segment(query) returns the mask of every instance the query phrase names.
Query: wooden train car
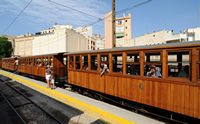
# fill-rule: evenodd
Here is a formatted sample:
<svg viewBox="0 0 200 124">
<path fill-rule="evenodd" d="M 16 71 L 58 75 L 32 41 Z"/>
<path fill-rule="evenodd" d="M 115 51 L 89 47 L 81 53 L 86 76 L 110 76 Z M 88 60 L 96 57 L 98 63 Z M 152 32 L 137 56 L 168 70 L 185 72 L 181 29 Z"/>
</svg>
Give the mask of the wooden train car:
<svg viewBox="0 0 200 124">
<path fill-rule="evenodd" d="M 0 69 L 2 66 L 2 59 L 0 57 Z"/>
<path fill-rule="evenodd" d="M 67 53 L 63 55 L 68 57 L 68 83 L 72 85 L 77 86 L 101 93 L 106 94 L 127 100 L 162 109 L 183 115 L 200 119 L 200 42 L 196 42 L 178 43 L 158 45 L 145 46 L 137 47 L 117 48 L 104 50 L 100 50 L 81 52 Z M 103 67 L 105 63 L 108 68 L 107 71 L 102 73 Z M 158 73 L 152 76 L 151 77 L 150 73 L 152 69 Z"/>
<path fill-rule="evenodd" d="M 64 65 L 63 60 L 63 55 L 61 54 L 53 54 L 51 55 L 44 55 L 38 56 L 22 57 L 18 57 L 19 65 L 17 69 L 16 68 L 14 63 L 16 58 L 3 58 L 2 61 L 2 68 L 7 70 L 14 71 L 16 70 L 18 72 L 31 75 L 38 77 L 40 77 L 44 78 L 45 76 L 45 71 L 46 65 L 50 65 L 53 66 L 53 69 L 56 79 L 62 80 L 63 79 L 64 81 L 67 75 L 66 65 Z"/>
<path fill-rule="evenodd" d="M 0 69 L 2 66 L 2 59 L 0 57 Z"/>
</svg>

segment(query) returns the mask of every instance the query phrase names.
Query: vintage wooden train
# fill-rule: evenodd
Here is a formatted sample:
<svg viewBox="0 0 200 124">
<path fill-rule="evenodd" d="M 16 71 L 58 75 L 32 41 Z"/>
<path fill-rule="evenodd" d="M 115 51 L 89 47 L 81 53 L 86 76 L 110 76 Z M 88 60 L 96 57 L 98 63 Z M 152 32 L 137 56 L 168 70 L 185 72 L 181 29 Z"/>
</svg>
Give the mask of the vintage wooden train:
<svg viewBox="0 0 200 124">
<path fill-rule="evenodd" d="M 53 66 L 53 70 L 57 79 L 61 80 L 66 79 L 67 75 L 67 69 L 65 64 L 64 66 L 63 59 L 63 54 L 52 54 L 48 55 L 35 56 L 23 57 L 19 57 L 17 58 L 19 62 L 19 66 L 16 71 L 24 74 L 28 74 L 33 76 L 38 77 L 44 78 L 45 77 L 45 73 L 46 65 L 50 65 Z M 7 70 L 14 71 L 15 71 L 16 68 L 14 63 L 16 58 L 3 58 L 1 63 L 2 68 Z"/>
<path fill-rule="evenodd" d="M 50 62 L 54 67 L 56 77 L 67 77 L 67 83 L 71 85 L 104 94 L 112 96 L 116 98 L 122 99 L 161 109 L 195 118 L 200 119 L 200 42 L 196 41 L 197 42 L 191 42 L 155 45 L 135 47 L 117 48 L 102 50 L 98 50 L 81 52 L 67 53 L 51 55 L 28 57 L 23 57 L 19 58 L 19 67 L 18 71 L 24 73 L 37 76 L 44 77 L 46 63 Z M 8 70 L 13 70 L 13 58 L 4 58 L 2 61 L 2 68 Z M 153 69 L 157 74 L 153 75 L 154 76 L 149 75 Z M 107 71 L 102 67 L 107 66 Z M 102 70 L 106 71 L 102 75 Z"/>
</svg>

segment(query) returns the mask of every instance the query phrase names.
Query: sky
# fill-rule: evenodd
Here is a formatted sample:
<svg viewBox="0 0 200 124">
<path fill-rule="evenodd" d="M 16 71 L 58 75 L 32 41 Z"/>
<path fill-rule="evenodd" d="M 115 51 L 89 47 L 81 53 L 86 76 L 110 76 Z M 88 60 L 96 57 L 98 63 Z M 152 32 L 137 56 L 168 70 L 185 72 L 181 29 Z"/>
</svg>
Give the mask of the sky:
<svg viewBox="0 0 200 124">
<path fill-rule="evenodd" d="M 35 33 L 44 29 L 47 29 L 53 26 L 55 23 L 71 25 L 75 28 L 81 26 L 85 26 L 92 23 L 97 21 L 98 19 L 103 18 L 105 13 L 111 11 L 112 5 L 112 0 L 51 0 L 51 1 L 64 5 L 62 6 L 53 3 L 46 0 L 32 0 L 32 2 L 10 27 L 6 30 L 5 30 L 14 19 L 20 12 L 31 0 L 0 0 L 0 35 L 4 34 L 11 35 L 17 35 L 29 33 Z M 153 0 L 145 4 L 129 10 L 124 13 L 126 14 L 131 13 L 132 17 L 132 37 L 140 36 L 144 34 L 150 33 L 155 31 L 166 30 L 174 30 L 174 32 L 178 33 L 188 28 L 200 27 L 200 0 Z M 131 7 L 147 0 L 116 0 L 116 11 Z M 93 33 L 104 35 L 104 25 L 103 21 L 102 21 L 93 25 Z M 94 17 L 72 10 L 76 9 L 94 16 Z M 120 13 L 115 16 L 120 17 L 123 13 Z M 64 6 L 70 7 L 74 9 L 71 9 Z"/>
</svg>

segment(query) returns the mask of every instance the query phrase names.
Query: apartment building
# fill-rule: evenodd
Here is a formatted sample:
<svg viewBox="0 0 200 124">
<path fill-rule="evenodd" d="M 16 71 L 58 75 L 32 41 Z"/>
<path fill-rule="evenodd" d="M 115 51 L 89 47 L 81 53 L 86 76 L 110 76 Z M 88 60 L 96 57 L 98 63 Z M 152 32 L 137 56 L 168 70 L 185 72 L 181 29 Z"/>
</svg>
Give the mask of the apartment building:
<svg viewBox="0 0 200 124">
<path fill-rule="evenodd" d="M 126 17 L 124 13 L 123 17 L 117 18 L 115 20 L 116 32 L 115 30 L 116 36 L 116 47 L 120 47 L 129 46 L 131 43 L 131 39 L 132 35 L 131 30 L 131 14 L 127 14 L 129 15 L 127 16 Z M 105 48 L 111 48 L 113 47 L 112 30 L 113 30 L 112 27 L 112 22 L 113 20 L 111 14 L 112 16 L 112 12 L 110 12 L 106 14 L 104 18 L 104 25 L 105 41 Z"/>
</svg>

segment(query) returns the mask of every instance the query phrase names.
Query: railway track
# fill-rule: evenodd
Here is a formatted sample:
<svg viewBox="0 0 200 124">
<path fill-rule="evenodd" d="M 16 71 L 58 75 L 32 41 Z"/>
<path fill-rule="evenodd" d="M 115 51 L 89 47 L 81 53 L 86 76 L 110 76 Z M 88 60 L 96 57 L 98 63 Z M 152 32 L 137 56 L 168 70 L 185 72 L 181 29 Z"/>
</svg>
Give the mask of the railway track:
<svg viewBox="0 0 200 124">
<path fill-rule="evenodd" d="M 61 122 L 45 110 L 30 99 L 21 91 L 16 88 L 12 84 L 7 82 L 4 82 L 0 84 L 0 92 L 3 97 L 8 104 L 21 120 L 24 123 L 41 123 L 56 124 L 60 124 L 64 122 Z"/>
</svg>

